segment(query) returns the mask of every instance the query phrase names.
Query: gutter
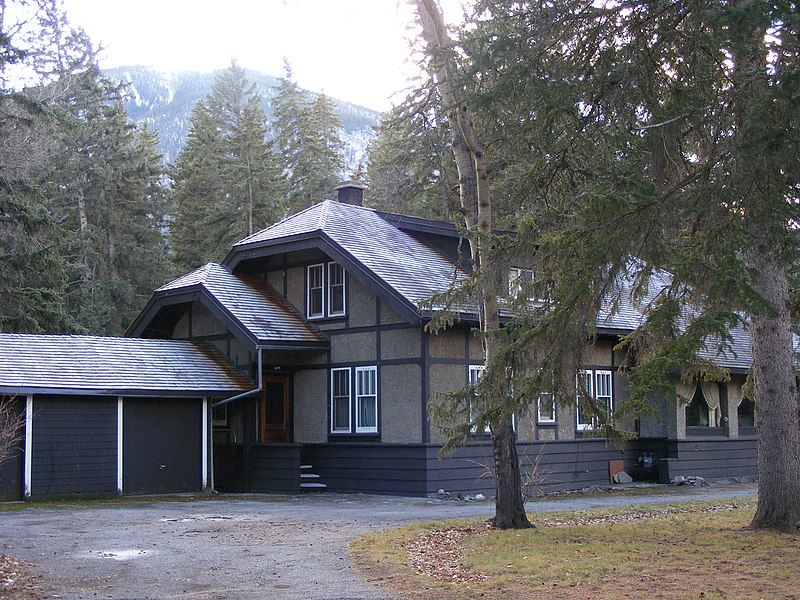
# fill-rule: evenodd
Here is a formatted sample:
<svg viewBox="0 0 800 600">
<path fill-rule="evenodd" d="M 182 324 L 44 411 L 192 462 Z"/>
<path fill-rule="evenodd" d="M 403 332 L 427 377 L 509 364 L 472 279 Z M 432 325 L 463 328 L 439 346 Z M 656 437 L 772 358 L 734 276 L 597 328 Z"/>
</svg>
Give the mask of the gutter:
<svg viewBox="0 0 800 600">
<path fill-rule="evenodd" d="M 212 403 L 212 408 L 225 405 L 235 401 L 255 395 L 259 393 L 263 390 L 263 369 L 262 346 L 257 346 L 258 356 L 257 362 L 258 366 L 258 372 L 257 376 L 258 386 L 254 389 Z"/>
</svg>

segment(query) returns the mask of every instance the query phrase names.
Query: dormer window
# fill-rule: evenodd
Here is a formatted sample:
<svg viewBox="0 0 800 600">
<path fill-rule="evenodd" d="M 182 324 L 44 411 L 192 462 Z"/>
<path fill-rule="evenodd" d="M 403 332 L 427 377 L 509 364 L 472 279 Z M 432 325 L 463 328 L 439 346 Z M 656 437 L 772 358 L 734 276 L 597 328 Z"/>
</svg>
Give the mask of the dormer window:
<svg viewBox="0 0 800 600">
<path fill-rule="evenodd" d="M 524 285 L 533 282 L 533 271 L 529 269 L 525 269 L 513 267 L 509 269 L 509 295 L 513 297 L 522 292 Z"/>
<path fill-rule="evenodd" d="M 307 302 L 306 313 L 308 319 L 319 319 L 327 317 L 341 317 L 346 315 L 346 275 L 342 266 L 334 262 L 309 265 L 307 269 Z"/>
</svg>

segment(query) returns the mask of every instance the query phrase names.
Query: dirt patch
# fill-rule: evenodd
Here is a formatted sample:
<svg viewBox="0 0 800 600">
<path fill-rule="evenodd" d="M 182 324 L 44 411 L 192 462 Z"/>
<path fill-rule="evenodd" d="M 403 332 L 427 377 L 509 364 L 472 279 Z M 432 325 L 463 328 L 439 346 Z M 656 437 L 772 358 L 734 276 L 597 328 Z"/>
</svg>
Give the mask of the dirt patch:
<svg viewBox="0 0 800 600">
<path fill-rule="evenodd" d="M 30 572 L 31 566 L 12 557 L 0 555 L 0 599 L 5 600 L 33 600 L 41 598 L 41 589 Z"/>
</svg>

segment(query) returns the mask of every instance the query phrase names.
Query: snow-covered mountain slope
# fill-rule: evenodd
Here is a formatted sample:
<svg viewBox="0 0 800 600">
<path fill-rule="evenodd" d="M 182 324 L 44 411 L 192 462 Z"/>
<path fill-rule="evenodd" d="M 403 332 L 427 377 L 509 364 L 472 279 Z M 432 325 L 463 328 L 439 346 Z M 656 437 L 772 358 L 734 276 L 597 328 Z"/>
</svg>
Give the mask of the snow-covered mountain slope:
<svg viewBox="0 0 800 600">
<path fill-rule="evenodd" d="M 126 106 L 130 119 L 138 123 L 144 123 L 159 133 L 160 149 L 166 162 L 173 162 L 188 133 L 190 113 L 196 102 L 208 94 L 216 73 L 185 72 L 169 73 L 142 66 L 127 66 L 104 70 L 111 79 L 128 84 L 128 99 Z M 332 99 L 343 124 L 342 138 L 346 146 L 346 161 L 349 169 L 354 170 L 360 161 L 365 161 L 367 146 L 374 136 L 373 126 L 378 122 L 379 113 L 370 109 L 344 101 Z M 271 119 L 271 104 L 278 78 L 254 71 L 247 71 L 248 77 L 255 82 L 258 92 L 264 97 L 264 106 L 267 116 Z"/>
</svg>

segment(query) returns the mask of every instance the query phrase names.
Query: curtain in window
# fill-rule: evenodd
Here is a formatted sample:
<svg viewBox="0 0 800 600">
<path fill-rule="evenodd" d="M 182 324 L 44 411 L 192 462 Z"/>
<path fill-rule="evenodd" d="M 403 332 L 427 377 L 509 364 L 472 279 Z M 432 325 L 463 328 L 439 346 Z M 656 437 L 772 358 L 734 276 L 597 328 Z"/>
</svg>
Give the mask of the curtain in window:
<svg viewBox="0 0 800 600">
<path fill-rule="evenodd" d="M 727 396 L 729 404 L 733 407 L 738 407 L 741 403 L 744 397 L 742 386 L 736 383 L 730 382 L 727 385 Z"/>
</svg>

